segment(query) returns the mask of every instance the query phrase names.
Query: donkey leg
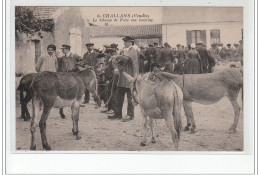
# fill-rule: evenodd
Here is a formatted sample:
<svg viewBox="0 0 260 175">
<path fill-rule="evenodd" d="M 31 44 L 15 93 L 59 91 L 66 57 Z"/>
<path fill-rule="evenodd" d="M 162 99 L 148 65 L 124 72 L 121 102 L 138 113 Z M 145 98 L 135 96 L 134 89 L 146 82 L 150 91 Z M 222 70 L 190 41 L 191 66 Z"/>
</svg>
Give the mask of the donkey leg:
<svg viewBox="0 0 260 175">
<path fill-rule="evenodd" d="M 79 133 L 78 128 L 79 114 L 80 102 L 78 101 L 74 101 L 71 108 L 72 112 L 73 127 L 72 131 L 74 136 L 75 135 L 76 135 L 76 139 L 78 140 L 82 138 L 80 137 Z"/>
<path fill-rule="evenodd" d="M 188 131 L 190 126 L 191 126 L 191 130 L 190 128 L 191 133 L 195 133 L 195 129 L 196 127 L 193 113 L 191 105 L 191 102 L 189 101 L 185 101 L 184 99 L 183 104 L 183 105 L 185 113 L 187 120 L 187 124 L 184 129 L 184 131 Z"/>
<path fill-rule="evenodd" d="M 39 123 L 40 130 L 42 142 L 43 149 L 50 150 L 51 150 L 51 148 L 48 143 L 47 141 L 46 130 L 46 122 L 49 115 L 50 111 L 52 107 L 51 105 L 47 104 L 48 105 L 44 104 L 44 107 L 40 122 Z"/>
<path fill-rule="evenodd" d="M 143 114 L 142 117 L 143 115 L 142 129 L 142 140 L 140 144 L 142 146 L 146 146 L 147 137 L 146 139 L 147 131 L 147 116 Z"/>
<path fill-rule="evenodd" d="M 154 122 L 153 118 L 149 118 L 149 124 L 151 129 L 152 137 L 152 141 L 150 142 L 155 143 L 156 143 L 155 137 L 154 134 Z"/>
<path fill-rule="evenodd" d="M 178 134 L 175 129 L 174 126 L 174 121 L 172 116 L 172 112 L 168 112 L 170 113 L 165 114 L 165 118 L 166 124 L 171 133 L 173 142 L 174 142 L 175 148 L 178 148 L 179 138 L 178 139 Z"/>
<path fill-rule="evenodd" d="M 238 104 L 237 99 L 239 91 L 240 90 L 236 90 L 232 89 L 233 90 L 228 90 L 228 94 L 227 96 L 233 107 L 235 115 L 234 118 L 234 122 L 230 129 L 229 128 L 230 133 L 235 133 L 236 131 L 237 126 L 238 124 L 240 112 L 240 106 Z"/>
<path fill-rule="evenodd" d="M 24 121 L 28 121 L 31 117 L 30 118 L 30 114 L 28 110 L 27 105 L 32 98 L 32 93 L 31 92 L 27 92 L 26 96 L 25 96 L 23 104 L 23 108 L 25 116 L 23 117 L 25 117 L 24 120 Z"/>
<path fill-rule="evenodd" d="M 59 113 L 62 119 L 65 119 L 66 117 L 63 112 L 63 108 L 59 108 Z"/>
<path fill-rule="evenodd" d="M 31 121 L 30 132 L 31 130 L 31 143 L 30 150 L 34 150 L 36 149 L 35 138 L 36 125 L 36 121 L 39 116 L 40 106 L 41 108 L 41 102 L 39 98 L 35 95 L 32 100 L 33 114 Z"/>
</svg>

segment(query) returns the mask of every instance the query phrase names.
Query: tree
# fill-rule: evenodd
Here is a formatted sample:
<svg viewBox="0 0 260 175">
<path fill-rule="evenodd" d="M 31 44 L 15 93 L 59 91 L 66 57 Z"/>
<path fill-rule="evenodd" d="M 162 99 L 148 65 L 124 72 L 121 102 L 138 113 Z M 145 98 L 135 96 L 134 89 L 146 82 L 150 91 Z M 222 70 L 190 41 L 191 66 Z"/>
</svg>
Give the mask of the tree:
<svg viewBox="0 0 260 175">
<path fill-rule="evenodd" d="M 15 30 L 21 33 L 31 34 L 35 34 L 34 33 L 42 30 L 43 31 L 51 31 L 54 23 L 52 19 L 38 19 L 34 16 L 33 11 L 30 7 L 15 6 Z"/>
</svg>

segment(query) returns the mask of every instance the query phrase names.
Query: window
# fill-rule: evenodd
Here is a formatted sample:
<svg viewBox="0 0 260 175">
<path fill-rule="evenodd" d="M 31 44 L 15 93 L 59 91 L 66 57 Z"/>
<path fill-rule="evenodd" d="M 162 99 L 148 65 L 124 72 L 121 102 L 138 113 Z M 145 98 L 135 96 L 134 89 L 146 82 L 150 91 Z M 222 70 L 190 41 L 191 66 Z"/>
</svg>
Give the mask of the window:
<svg viewBox="0 0 260 175">
<path fill-rule="evenodd" d="M 192 32 L 191 30 L 192 38 L 192 43 L 197 43 L 200 39 L 201 41 L 201 31 L 199 30 L 193 30 Z"/>
<path fill-rule="evenodd" d="M 201 40 L 206 46 L 206 30 L 187 30 L 186 33 L 187 44 L 195 43 L 195 44 L 199 41 Z"/>
<path fill-rule="evenodd" d="M 219 44 L 220 42 L 220 30 L 218 29 L 213 29 L 215 30 L 210 30 L 210 40 L 211 44 Z"/>
</svg>

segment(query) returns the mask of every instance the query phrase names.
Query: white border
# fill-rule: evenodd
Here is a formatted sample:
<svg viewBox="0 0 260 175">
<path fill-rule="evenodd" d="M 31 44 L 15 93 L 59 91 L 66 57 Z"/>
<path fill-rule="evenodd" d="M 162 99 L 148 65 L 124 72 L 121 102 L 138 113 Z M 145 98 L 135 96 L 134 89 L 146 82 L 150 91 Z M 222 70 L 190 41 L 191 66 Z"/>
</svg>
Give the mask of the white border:
<svg viewBox="0 0 260 175">
<path fill-rule="evenodd" d="M 244 147 L 245 151 L 241 153 L 229 152 L 155 152 L 151 153 L 147 152 L 143 152 L 135 154 L 126 154 L 131 152 L 117 152 L 116 154 L 104 152 L 84 152 L 86 154 L 81 154 L 82 152 L 70 152 L 70 154 L 62 154 L 66 152 L 60 152 L 40 154 L 24 154 L 21 152 L 13 154 L 14 147 L 11 147 L 11 140 L 15 139 L 14 134 L 9 135 L 15 130 L 14 120 L 15 110 L 12 110 L 11 106 L 15 107 L 14 96 L 14 79 L 14 47 L 14 33 L 11 32 L 14 27 L 14 20 L 6 20 L 6 41 L 10 41 L 6 43 L 6 75 L 7 79 L 6 90 L 6 135 L 6 169 L 8 174 L 26 174 L 30 173 L 37 174 L 80 174 L 84 173 L 97 174 L 103 174 L 107 173 L 114 174 L 129 173 L 127 174 L 140 173 L 164 174 L 168 173 L 203 174 L 203 173 L 210 174 L 252 174 L 254 171 L 254 152 L 253 148 L 254 132 L 254 104 L 252 100 L 255 94 L 253 90 L 254 84 L 254 60 L 249 58 L 254 58 L 253 46 L 254 40 L 254 32 L 253 23 L 254 15 L 253 0 L 215 0 L 207 1 L 203 0 L 169 1 L 155 1 L 141 0 L 113 1 L 97 1 L 92 0 L 87 2 L 82 0 L 73 1 L 63 0 L 47 0 L 43 1 L 37 0 L 32 1 L 24 0 L 6 2 L 6 19 L 14 19 L 14 5 L 46 5 L 50 6 L 54 5 L 71 6 L 103 6 L 107 5 L 112 6 L 181 6 L 244 6 L 244 53 L 245 57 L 244 72 L 245 103 L 244 112 L 248 115 L 244 115 L 244 127 L 245 141 Z"/>
</svg>

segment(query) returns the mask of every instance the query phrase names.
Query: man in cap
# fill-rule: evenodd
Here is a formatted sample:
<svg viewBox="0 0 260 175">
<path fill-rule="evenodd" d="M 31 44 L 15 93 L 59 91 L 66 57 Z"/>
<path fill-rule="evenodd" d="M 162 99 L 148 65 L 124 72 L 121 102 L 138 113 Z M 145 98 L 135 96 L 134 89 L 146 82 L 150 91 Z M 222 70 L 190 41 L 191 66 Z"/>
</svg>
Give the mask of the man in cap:
<svg viewBox="0 0 260 175">
<path fill-rule="evenodd" d="M 56 48 L 56 46 L 52 44 L 51 44 L 47 46 L 47 54 L 43 55 L 37 60 L 36 67 L 36 71 L 39 72 L 48 71 L 52 72 L 56 72 L 58 69 L 58 62 L 55 54 Z"/>
<path fill-rule="evenodd" d="M 202 71 L 201 73 L 208 73 L 208 68 L 209 64 L 208 59 L 209 61 L 209 55 L 207 50 L 203 45 L 203 41 L 198 41 L 197 44 L 197 50 L 199 53 L 201 60 L 200 59 L 200 64 Z"/>
<path fill-rule="evenodd" d="M 184 74 L 184 68 L 185 56 L 185 52 L 184 45 L 182 48 L 180 44 L 177 44 L 176 55 L 178 60 L 178 64 L 176 66 L 176 70 L 178 74 Z"/>
<path fill-rule="evenodd" d="M 82 58 L 76 54 L 71 52 L 70 53 L 71 46 L 64 44 L 63 44 L 61 49 L 64 55 L 63 56 L 59 58 L 59 71 L 62 72 L 74 72 L 78 71 L 78 67 L 79 67 L 82 61 Z"/>
<path fill-rule="evenodd" d="M 87 67 L 93 69 L 94 69 L 94 67 L 97 63 L 97 57 L 98 53 L 94 51 L 94 43 L 88 43 L 86 44 L 87 50 L 87 51 L 85 54 L 84 52 L 83 59 L 85 67 Z M 85 98 L 84 103 L 89 103 L 90 98 L 90 94 L 88 90 L 86 90 L 85 93 Z"/>
<path fill-rule="evenodd" d="M 153 67 L 159 67 L 159 63 L 158 54 L 157 48 L 154 47 L 154 45 L 149 45 L 149 47 L 146 51 L 145 54 L 146 58 L 148 61 L 149 71 L 151 71 L 155 68 Z"/>
<path fill-rule="evenodd" d="M 122 55 L 126 56 L 125 58 L 126 60 L 121 63 L 117 62 L 116 57 L 115 60 L 116 66 L 115 71 L 114 69 L 115 74 L 119 74 L 119 77 L 117 85 L 117 108 L 114 115 L 110 116 L 108 116 L 108 118 L 113 119 L 118 119 L 122 118 L 122 109 L 124 101 L 125 94 L 127 94 L 128 107 L 127 108 L 127 114 L 123 119 L 123 121 L 129 121 L 134 119 L 134 107 L 132 103 L 132 95 L 130 89 L 130 83 L 127 78 L 123 75 L 123 71 L 132 76 L 136 76 L 139 74 L 138 59 L 138 55 L 137 51 L 133 47 L 134 43 L 134 39 L 130 37 L 127 36 L 123 38 L 124 44 L 125 46 L 122 52 Z"/>
</svg>

